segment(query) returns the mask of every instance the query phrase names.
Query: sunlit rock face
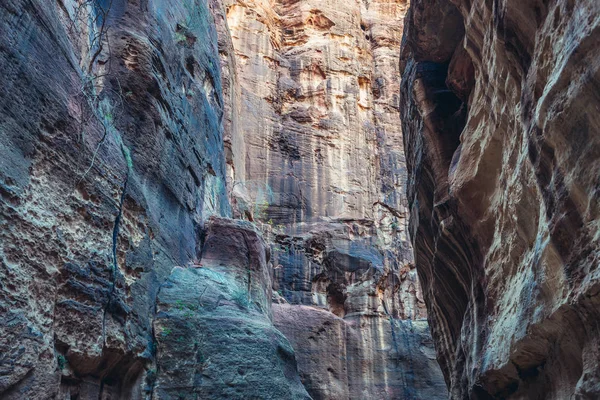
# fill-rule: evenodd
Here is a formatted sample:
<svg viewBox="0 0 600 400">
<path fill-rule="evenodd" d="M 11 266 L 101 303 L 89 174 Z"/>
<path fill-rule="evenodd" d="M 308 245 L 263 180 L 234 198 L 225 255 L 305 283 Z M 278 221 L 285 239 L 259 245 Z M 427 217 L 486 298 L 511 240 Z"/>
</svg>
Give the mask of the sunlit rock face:
<svg viewBox="0 0 600 400">
<path fill-rule="evenodd" d="M 399 1 L 342 2 L 338 0 L 320 1 L 235 1 L 227 0 L 227 19 L 235 51 L 240 93 L 239 129 L 245 143 L 244 166 L 235 166 L 236 171 L 244 167 L 244 172 L 237 175 L 235 191 L 247 193 L 253 203 L 266 205 L 262 210 L 245 210 L 239 205 L 241 211 L 264 214 L 256 217 L 284 224 L 316 221 L 323 217 L 373 220 L 389 213 L 378 201 L 404 213 L 402 192 L 406 174 L 398 109 L 399 70 L 398 61 L 403 19 L 407 4 Z"/>
<path fill-rule="evenodd" d="M 14 0 L 0 3 L 0 275 L 0 398 L 5 399 L 309 399 L 409 399 L 446 397 L 441 370 L 437 367 L 425 317 L 426 313 L 406 228 L 405 170 L 399 115 L 399 49 L 405 3 L 397 2 L 176 0 Z"/>
<path fill-rule="evenodd" d="M 596 1 L 454 1 L 435 0 L 413 2 L 405 20 L 401 109 L 407 158 L 411 236 L 438 357 L 454 399 L 526 398 L 533 399 L 600 398 L 599 335 L 599 246 L 600 118 L 600 3 Z"/>
<path fill-rule="evenodd" d="M 232 154 L 244 156 L 229 161 L 233 210 L 237 217 L 259 221 L 271 246 L 274 277 L 274 322 L 296 349 L 300 374 L 310 395 L 315 399 L 416 398 L 446 398 L 445 388 L 427 334 L 426 315 L 406 230 L 407 216 L 405 195 L 406 174 L 399 115 L 399 59 L 403 18 L 408 5 L 401 1 L 229 1 L 224 2 L 234 50 L 238 86 L 231 102 L 237 110 L 237 129 L 231 130 Z M 400 332 L 414 332 L 414 341 L 405 343 Z M 409 368 L 408 360 L 414 360 L 418 368 Z"/>
</svg>

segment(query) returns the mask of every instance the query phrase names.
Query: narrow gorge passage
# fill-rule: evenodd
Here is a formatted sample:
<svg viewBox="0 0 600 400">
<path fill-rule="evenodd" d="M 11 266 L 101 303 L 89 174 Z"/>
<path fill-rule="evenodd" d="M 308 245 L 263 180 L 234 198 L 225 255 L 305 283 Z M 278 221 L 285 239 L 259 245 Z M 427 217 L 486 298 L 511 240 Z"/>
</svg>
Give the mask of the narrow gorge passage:
<svg viewBox="0 0 600 400">
<path fill-rule="evenodd" d="M 0 399 L 114 400 L 119 399 L 427 400 L 442 399 L 600 399 L 599 283 L 600 239 L 600 2 L 594 0 L 197 0 L 0 0 Z"/>
</svg>

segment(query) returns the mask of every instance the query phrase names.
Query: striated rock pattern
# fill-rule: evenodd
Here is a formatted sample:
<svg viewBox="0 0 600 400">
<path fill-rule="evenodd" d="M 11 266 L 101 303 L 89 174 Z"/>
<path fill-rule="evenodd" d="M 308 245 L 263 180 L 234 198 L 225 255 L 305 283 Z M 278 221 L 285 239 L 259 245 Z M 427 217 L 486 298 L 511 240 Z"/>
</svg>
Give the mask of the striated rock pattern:
<svg viewBox="0 0 600 400">
<path fill-rule="evenodd" d="M 404 199 L 402 195 L 406 175 L 398 110 L 399 70 L 398 62 L 403 16 L 408 4 L 401 1 L 354 1 L 342 4 L 339 0 L 271 1 L 262 0 L 240 1 L 227 0 L 227 19 L 233 43 L 240 87 L 239 136 L 243 136 L 244 148 L 237 151 L 245 156 L 243 165 L 234 164 L 236 180 L 234 192 L 239 194 L 239 210 L 262 220 L 285 224 L 316 221 L 323 217 L 377 220 L 389 214 L 388 206 L 404 215 Z M 251 203 L 251 207 L 244 207 L 244 200 Z"/>
<path fill-rule="evenodd" d="M 0 3 L 0 277 L 0 398 L 5 399 L 380 399 L 446 398 L 446 391 L 427 328 L 425 307 L 407 235 L 406 172 L 399 118 L 399 55 L 402 20 L 408 4 L 398 1 L 360 1 L 106 0 L 18 0 Z"/>
<path fill-rule="evenodd" d="M 302 305 L 273 304 L 275 324 L 295 346 L 301 380 L 313 399 L 446 399 L 447 393 L 435 356 L 435 352 L 426 320 L 418 321 L 380 318 L 376 316 L 349 318 L 341 318 L 327 311 Z"/>
<path fill-rule="evenodd" d="M 596 1 L 470 1 L 420 0 L 413 2 L 406 18 L 402 56 L 402 118 L 407 158 L 411 237 L 439 360 L 453 399 L 525 398 L 530 399 L 595 399 L 600 397 L 599 334 L 600 188 L 600 3 Z"/>
<path fill-rule="evenodd" d="M 425 322 L 403 321 L 424 319 L 426 315 L 406 230 L 407 216 L 405 193 L 406 174 L 399 115 L 399 56 L 403 17 L 408 5 L 403 1 L 306 1 L 227 0 L 225 9 L 234 49 L 239 88 L 232 101 L 238 109 L 238 130 L 231 131 L 233 154 L 244 158 L 231 159 L 229 172 L 233 175 L 232 204 L 236 217 L 259 221 L 271 245 L 274 276 L 275 325 L 288 337 L 299 355 L 298 367 L 305 386 L 313 399 L 343 399 L 446 398 L 446 393 L 438 367 L 433 360 Z M 404 343 L 400 330 L 408 336 L 415 330 L 414 342 Z"/>
<path fill-rule="evenodd" d="M 275 288 L 274 323 L 292 343 L 298 355 L 298 367 L 306 389 L 314 399 L 347 399 L 446 398 L 446 391 L 436 359 L 426 320 L 417 318 L 421 315 L 419 286 L 415 270 L 408 265 L 399 266 L 397 259 L 377 246 L 377 236 L 358 224 L 327 223 L 313 225 L 311 231 L 301 235 L 277 234 L 274 243 Z"/>
<path fill-rule="evenodd" d="M 1 399 L 174 399 L 207 396 L 211 398 L 309 398 L 298 379 L 292 347 L 271 323 L 270 300 L 271 280 L 264 243 L 251 227 L 225 222 L 205 223 L 211 215 L 231 215 L 226 186 L 225 124 L 231 124 L 231 109 L 224 104 L 217 30 L 209 5 L 204 1 L 149 1 L 19 0 L 0 3 L 0 64 L 3 70 L 0 91 L 0 395 Z M 207 268 L 184 269 L 198 264 L 201 257 Z M 248 368 L 254 361 L 265 366 Z"/>
</svg>

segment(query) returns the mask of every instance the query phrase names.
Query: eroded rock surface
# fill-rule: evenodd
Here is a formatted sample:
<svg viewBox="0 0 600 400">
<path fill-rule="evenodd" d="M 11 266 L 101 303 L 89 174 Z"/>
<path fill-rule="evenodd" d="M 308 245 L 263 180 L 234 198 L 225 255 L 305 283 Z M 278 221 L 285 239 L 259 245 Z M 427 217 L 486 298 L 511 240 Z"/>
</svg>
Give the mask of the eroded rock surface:
<svg viewBox="0 0 600 400">
<path fill-rule="evenodd" d="M 403 1 L 238 1 L 224 1 L 234 49 L 239 88 L 235 107 L 239 107 L 238 130 L 231 133 L 233 152 L 244 156 L 230 161 L 234 215 L 260 222 L 273 252 L 275 320 L 300 355 L 299 369 L 310 395 L 318 399 L 423 397 L 446 398 L 437 365 L 418 350 L 415 356 L 424 368 L 414 369 L 414 380 L 404 378 L 406 364 L 396 361 L 406 350 L 404 344 L 394 347 L 393 324 L 404 325 L 427 317 L 406 232 L 407 212 L 404 191 L 406 176 L 399 116 L 399 55 L 403 17 L 408 5 Z M 329 340 L 307 341 L 318 325 Z M 327 358 L 335 356 L 343 360 L 337 363 Z M 332 324 L 320 324 L 323 317 Z"/>
<path fill-rule="evenodd" d="M 312 229 L 305 233 L 293 235 L 277 234 L 274 241 L 273 264 L 275 268 L 274 323 L 288 338 L 298 353 L 298 367 L 306 389 L 314 399 L 347 399 L 446 398 L 446 389 L 434 355 L 433 347 L 424 313 L 416 271 L 390 251 L 380 248 L 374 227 L 366 228 L 359 224 L 329 222 L 309 225 Z"/>
<path fill-rule="evenodd" d="M 275 324 L 295 346 L 301 380 L 313 399 L 420 399 L 424 398 L 441 399 L 447 398 L 447 392 L 439 371 L 427 321 L 402 320 L 391 318 L 386 319 L 375 315 L 356 315 L 352 317 L 341 318 L 327 311 L 301 305 L 273 304 Z"/>
<path fill-rule="evenodd" d="M 114 399 L 247 398 L 282 399 L 445 398 L 440 369 L 435 366 L 425 320 L 426 314 L 406 232 L 405 170 L 398 110 L 398 64 L 402 20 L 407 4 L 400 2 L 176 0 L 19 0 L 0 3 L 0 226 L 0 396 L 4 399 Z"/>
<path fill-rule="evenodd" d="M 240 194 L 239 212 L 253 214 L 256 219 L 287 225 L 295 223 L 316 221 L 323 217 L 380 220 L 391 214 L 387 206 L 404 215 L 404 186 L 406 174 L 398 109 L 399 71 L 398 61 L 403 17 L 408 5 L 402 1 L 341 2 L 337 0 L 271 1 L 227 1 L 227 19 L 233 42 L 240 88 L 239 103 L 240 136 L 244 136 L 242 165 L 234 164 L 237 182 L 233 192 Z M 252 207 L 245 207 L 243 200 L 249 201 Z"/>
<path fill-rule="evenodd" d="M 271 283 L 266 244 L 251 223 L 213 218 L 209 226 L 200 264 L 193 268 L 175 268 L 165 283 L 160 286 L 154 328 L 157 339 L 157 377 L 155 390 L 157 398 L 183 398 L 270 399 L 310 399 L 299 378 L 293 349 L 283 334 L 274 328 L 271 318 Z"/>
<path fill-rule="evenodd" d="M 599 352 L 599 244 L 600 120 L 598 115 L 600 75 L 600 4 L 596 1 L 417 1 L 413 2 L 406 18 L 403 50 L 402 115 L 409 179 L 410 223 L 417 265 L 440 363 L 454 399 L 525 398 L 531 399 L 600 398 Z"/>
<path fill-rule="evenodd" d="M 3 72 L 0 101 L 0 226 L 0 396 L 4 399 L 36 399 L 179 398 L 170 385 L 182 383 L 181 392 L 189 393 L 195 381 L 170 379 L 164 366 L 168 366 L 162 327 L 171 325 L 162 317 L 155 321 L 155 312 L 170 314 L 176 322 L 181 315 L 169 296 L 176 294 L 198 295 L 188 281 L 204 275 L 172 269 L 176 266 L 186 267 L 199 259 L 207 229 L 204 223 L 210 215 L 231 215 L 226 188 L 226 161 L 223 140 L 224 103 L 217 32 L 209 4 L 203 1 L 40 1 L 6 1 L 0 4 L 0 62 Z M 294 380 L 293 357 L 289 344 L 269 323 L 270 292 L 263 294 L 261 318 L 254 318 L 268 338 L 262 341 L 272 346 L 271 360 L 281 360 L 282 380 Z M 253 285 L 270 291 L 271 284 L 264 258 L 252 266 L 267 274 Z M 233 398 L 228 391 L 212 388 L 211 398 Z M 202 307 L 189 321 L 193 325 L 207 316 Z M 302 392 L 300 384 L 291 382 L 288 394 Z M 157 293 L 166 280 L 170 284 L 157 303 Z M 190 331 L 184 340 L 188 346 L 198 337 Z M 221 348 L 214 346 L 211 361 L 217 365 L 222 362 L 214 353 Z M 246 339 L 229 338 L 232 348 Z M 229 310 L 230 317 L 253 318 Z M 209 382 L 213 375 L 206 372 L 202 382 Z M 262 246 L 253 236 L 253 245 Z"/>
</svg>

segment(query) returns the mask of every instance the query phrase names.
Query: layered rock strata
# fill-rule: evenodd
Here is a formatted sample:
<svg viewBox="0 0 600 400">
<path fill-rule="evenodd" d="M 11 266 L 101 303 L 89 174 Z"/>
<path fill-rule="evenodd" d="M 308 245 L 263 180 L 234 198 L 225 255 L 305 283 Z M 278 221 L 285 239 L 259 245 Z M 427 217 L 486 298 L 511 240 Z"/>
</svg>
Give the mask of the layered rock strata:
<svg viewBox="0 0 600 400">
<path fill-rule="evenodd" d="M 337 0 L 319 1 L 227 1 L 226 13 L 234 48 L 240 86 L 239 119 L 243 121 L 238 134 L 244 138 L 244 165 L 235 164 L 236 178 L 234 192 L 240 194 L 238 206 L 241 214 L 247 213 L 258 219 L 284 224 L 318 221 L 321 217 L 378 220 L 390 214 L 389 207 L 404 215 L 404 199 L 402 195 L 406 175 L 398 110 L 398 61 L 403 18 L 407 5 L 401 1 L 377 1 L 341 3 Z"/>
<path fill-rule="evenodd" d="M 98 399 L 263 398 L 284 399 L 442 398 L 446 395 L 427 331 L 424 305 L 406 234 L 405 173 L 398 114 L 398 54 L 404 3 L 372 1 L 347 4 L 336 1 L 234 2 L 230 0 L 19 0 L 0 4 L 0 64 L 3 68 L 0 110 L 0 397 L 8 399 Z"/>
<path fill-rule="evenodd" d="M 598 309 L 600 247 L 599 243 L 600 121 L 597 110 L 600 105 L 600 4 L 596 1 L 426 1 L 414 1 L 406 17 L 402 55 L 402 115 L 409 180 L 410 226 L 417 266 L 440 363 L 454 399 L 526 398 L 531 399 L 596 398 L 600 397 Z"/>
<path fill-rule="evenodd" d="M 93 399 L 192 398 L 195 394 L 227 399 L 272 394 L 281 398 L 309 398 L 298 379 L 292 347 L 270 322 L 270 279 L 263 242 L 251 228 L 230 223 L 204 224 L 211 215 L 227 216 L 231 213 L 226 189 L 226 162 L 223 127 L 232 120 L 223 96 L 217 29 L 208 3 L 201 1 L 36 1 L 8 1 L 0 4 L 0 63 L 3 73 L 0 89 L 0 225 L 0 396 L 4 399 Z M 210 251 L 219 230 L 248 243 L 219 244 L 219 250 Z M 250 370 L 239 349 L 254 353 L 257 362 L 270 365 Z M 187 270 L 201 258 L 208 260 L 206 268 Z M 248 326 L 238 333 L 237 323 Z"/>
<path fill-rule="evenodd" d="M 299 372 L 311 396 L 316 399 L 413 398 L 447 396 L 427 338 L 425 322 L 411 323 L 426 316 L 406 231 L 407 213 L 404 192 L 406 173 L 399 116 L 399 55 L 403 17 L 408 5 L 402 1 L 341 2 L 337 1 L 230 1 L 225 2 L 227 19 L 233 43 L 238 81 L 239 132 L 231 132 L 242 146 L 244 166 L 231 162 L 233 205 L 235 216 L 260 222 L 271 245 L 275 282 L 275 325 L 286 334 L 299 354 Z M 414 342 L 404 343 L 407 332 L 415 332 Z"/>
</svg>

